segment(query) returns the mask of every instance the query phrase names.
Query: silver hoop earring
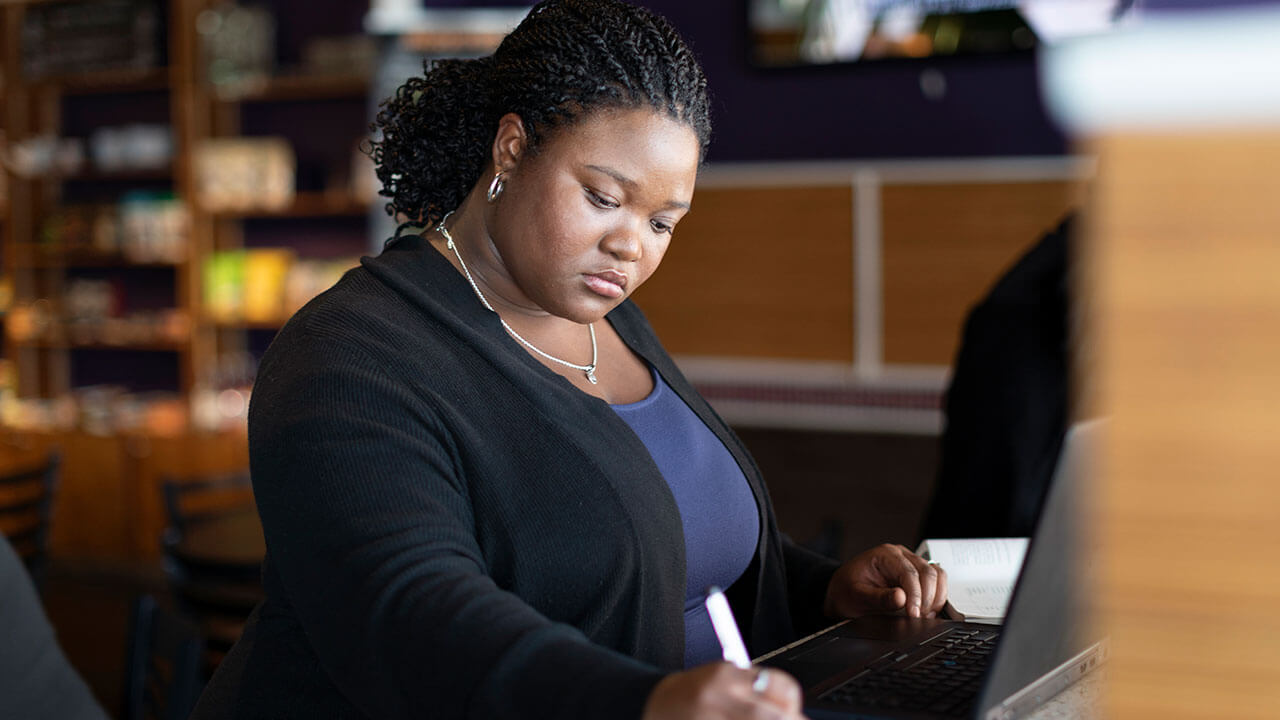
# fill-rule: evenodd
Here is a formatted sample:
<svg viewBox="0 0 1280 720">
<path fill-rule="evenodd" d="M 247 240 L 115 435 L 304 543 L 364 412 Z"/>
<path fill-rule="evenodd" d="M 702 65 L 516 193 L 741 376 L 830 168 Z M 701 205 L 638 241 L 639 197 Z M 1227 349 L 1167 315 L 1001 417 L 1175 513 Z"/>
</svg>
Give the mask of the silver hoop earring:
<svg viewBox="0 0 1280 720">
<path fill-rule="evenodd" d="M 497 172 L 487 190 L 487 199 L 489 203 L 494 203 L 502 193 L 505 187 L 504 172 Z"/>
</svg>

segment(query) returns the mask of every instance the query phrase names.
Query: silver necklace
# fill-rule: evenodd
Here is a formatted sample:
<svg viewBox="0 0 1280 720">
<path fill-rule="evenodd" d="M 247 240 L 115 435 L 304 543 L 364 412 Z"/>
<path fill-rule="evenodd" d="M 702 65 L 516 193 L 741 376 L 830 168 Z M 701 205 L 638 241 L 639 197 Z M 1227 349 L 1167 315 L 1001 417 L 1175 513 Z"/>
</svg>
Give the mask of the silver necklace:
<svg viewBox="0 0 1280 720">
<path fill-rule="evenodd" d="M 475 282 L 452 237 L 444 224 L 448 217 L 452 215 L 452 211 L 442 218 L 435 230 L 446 239 L 448 247 L 458 260 L 465 276 L 484 307 L 498 315 L 502 326 L 511 336 L 536 354 L 553 362 L 585 373 L 587 380 L 593 385 L 598 383 L 595 373 L 598 347 L 593 323 L 588 324 L 592 350 L 591 362 L 587 365 L 578 365 L 553 356 L 536 347 L 513 329 L 489 303 Z"/>
</svg>

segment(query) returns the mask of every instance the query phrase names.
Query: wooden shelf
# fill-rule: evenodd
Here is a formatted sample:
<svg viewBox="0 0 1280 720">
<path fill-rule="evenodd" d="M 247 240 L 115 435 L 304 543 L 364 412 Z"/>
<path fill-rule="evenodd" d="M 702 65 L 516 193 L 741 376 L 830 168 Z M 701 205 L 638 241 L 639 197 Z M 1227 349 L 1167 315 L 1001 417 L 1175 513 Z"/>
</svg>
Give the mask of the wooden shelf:
<svg viewBox="0 0 1280 720">
<path fill-rule="evenodd" d="M 220 329 L 241 330 L 279 330 L 289 319 L 285 317 L 274 320 L 236 320 L 214 319 L 206 320 L 211 324 Z"/>
<path fill-rule="evenodd" d="M 88 169 L 66 174 L 57 174 L 46 176 L 42 179 L 79 182 L 126 182 L 149 181 L 172 181 L 175 177 L 171 166 L 164 167 L 108 171 Z"/>
<path fill-rule="evenodd" d="M 292 203 L 284 208 L 276 209 L 220 210 L 210 213 L 216 217 L 230 219 L 281 218 L 340 217 L 359 217 L 368 214 L 372 205 L 344 194 L 317 192 L 301 192 L 296 194 Z"/>
<path fill-rule="evenodd" d="M 103 63 L 85 63 L 84 68 L 23 79 L 19 67 L 4 67 L 0 102 L 21 125 L 9 129 L 12 135 L 91 135 L 94 129 L 140 118 L 171 124 L 176 157 L 155 169 L 101 171 L 87 155 L 80 171 L 51 171 L 23 180 L 23 205 L 0 203 L 0 235 L 5 246 L 5 271 L 27 295 L 41 294 L 49 303 L 47 325 L 24 327 L 25 339 L 0 338 L 4 359 L 12 359 L 23 396 L 52 396 L 65 392 L 78 369 L 70 358 L 99 362 L 97 351 L 176 353 L 178 388 L 186 393 L 229 354 L 260 351 L 258 340 L 277 331 L 288 320 L 217 322 L 205 316 L 202 267 L 214 250 L 262 246 L 304 227 L 334 225 L 333 243 L 349 235 L 356 253 L 366 249 L 364 219 L 376 205 L 371 198 L 354 198 L 341 186 L 331 192 L 300 192 L 281 209 L 202 210 L 196 190 L 189 187 L 192 157 L 182 157 L 208 139 L 247 133 L 282 136 L 298 147 L 299 160 L 312 177 L 338 177 L 350 171 L 350 142 L 367 132 L 365 105 L 374 85 L 371 73 L 350 64 L 333 68 L 335 74 L 307 73 L 296 67 L 277 68 L 273 76 L 253 86 L 215 86 L 206 79 L 196 18 L 207 3 L 169 2 L 163 20 L 167 57 L 163 67 L 92 70 Z M 48 247 L 38 242 L 44 218 L 65 198 L 91 205 L 114 203 L 132 189 L 170 192 L 191 217 L 188 258 L 177 262 L 136 262 L 122 254 Z M 176 311 L 185 315 L 182 329 L 156 318 L 157 325 L 101 329 L 66 323 L 58 306 L 67 285 L 80 278 L 101 276 L 145 286 L 144 290 L 167 293 L 172 283 Z M 124 366 L 167 361 L 169 357 L 102 353 L 101 362 Z M 1 36 L 13 39 L 21 34 L 22 11 L 0 13 Z M 296 113 L 326 107 L 324 127 L 296 126 Z M 275 7 L 284 16 L 306 4 L 293 2 Z M 97 342 L 99 338 L 136 338 L 145 342 Z M 117 103 L 138 107 L 122 116 L 114 109 Z M 147 370 L 121 367 L 119 375 L 129 377 Z M 354 35 L 361 31 L 352 15 L 346 33 Z M 253 124 L 259 110 L 267 116 L 264 128 Z M 318 142 L 333 142 L 334 152 L 323 151 Z M 318 180 L 301 186 L 309 189 L 321 184 Z M 18 0 L 20 4 L 55 0 Z M 304 30 L 302 41 L 315 33 Z"/>
<path fill-rule="evenodd" d="M 186 262 L 154 261 L 136 261 L 119 254 L 99 254 L 88 252 L 74 252 L 67 254 L 45 254 L 34 258 L 29 266 L 36 269 L 69 268 L 73 269 L 86 268 L 178 268 Z"/>
<path fill-rule="evenodd" d="M 43 89 L 55 91 L 64 94 L 93 94 L 116 93 L 159 92 L 168 90 L 171 84 L 167 68 L 149 68 L 147 69 L 126 69 L 90 71 L 75 74 L 42 78 L 31 83 L 31 87 L 38 90 Z"/>
<path fill-rule="evenodd" d="M 157 341 L 122 343 L 78 342 L 47 340 L 9 340 L 16 347 L 63 351 L 74 350 L 118 350 L 142 352 L 183 352 L 186 348 L 186 343 L 175 341 Z"/>
<path fill-rule="evenodd" d="M 213 87 L 212 94 L 225 102 L 284 102 L 367 97 L 371 85 L 368 77 L 354 75 L 346 76 L 312 75 L 297 74 L 273 77 L 263 84 L 247 88 L 241 91 L 224 91 Z"/>
<path fill-rule="evenodd" d="M 70 250 L 50 248 L 43 245 L 27 242 L 14 243 L 16 267 L 39 269 L 82 268 L 129 268 L 133 267 L 152 268 L 174 268 L 186 264 L 186 261 L 177 262 L 163 261 L 139 261 L 131 259 L 119 252 L 110 253 L 97 251 L 87 248 L 79 248 Z"/>
</svg>

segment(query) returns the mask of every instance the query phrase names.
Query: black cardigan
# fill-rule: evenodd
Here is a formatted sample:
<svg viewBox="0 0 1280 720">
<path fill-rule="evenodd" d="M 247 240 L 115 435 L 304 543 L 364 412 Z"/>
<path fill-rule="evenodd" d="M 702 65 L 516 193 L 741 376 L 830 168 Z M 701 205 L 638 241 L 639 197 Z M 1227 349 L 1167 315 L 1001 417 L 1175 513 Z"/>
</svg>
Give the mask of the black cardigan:
<svg viewBox="0 0 1280 720">
<path fill-rule="evenodd" d="M 639 717 L 648 694 L 663 673 L 680 668 L 683 659 L 684 543 L 676 502 L 643 444 L 605 402 L 585 394 L 535 360 L 504 332 L 496 315 L 484 309 L 463 277 L 421 238 L 410 236 L 354 270 L 296 315 L 279 334 L 261 363 L 249 419 L 251 469 L 268 550 L 264 571 L 265 602 L 255 611 L 241 641 L 222 664 L 194 716 L 198 718 L 618 718 Z M 739 441 L 675 367 L 637 308 L 627 301 L 607 318 L 632 349 L 651 364 L 728 447 L 752 485 L 764 530 L 754 561 L 728 594 L 755 655 L 820 625 L 819 605 L 836 563 L 799 550 L 779 535 L 760 473 Z"/>
</svg>

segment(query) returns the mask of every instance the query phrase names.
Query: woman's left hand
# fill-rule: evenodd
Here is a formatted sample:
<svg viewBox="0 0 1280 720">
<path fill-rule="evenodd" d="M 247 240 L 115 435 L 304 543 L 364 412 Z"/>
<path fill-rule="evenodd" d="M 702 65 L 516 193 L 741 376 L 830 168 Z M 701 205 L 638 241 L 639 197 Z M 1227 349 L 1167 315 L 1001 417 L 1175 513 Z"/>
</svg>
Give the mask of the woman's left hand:
<svg viewBox="0 0 1280 720">
<path fill-rule="evenodd" d="M 904 611 L 909 617 L 935 617 L 942 610 L 947 598 L 947 581 L 945 571 L 929 563 L 902 545 L 883 544 L 859 554 L 839 567 L 830 581 L 824 605 L 824 612 L 829 617 L 854 617 L 868 614 Z"/>
</svg>

